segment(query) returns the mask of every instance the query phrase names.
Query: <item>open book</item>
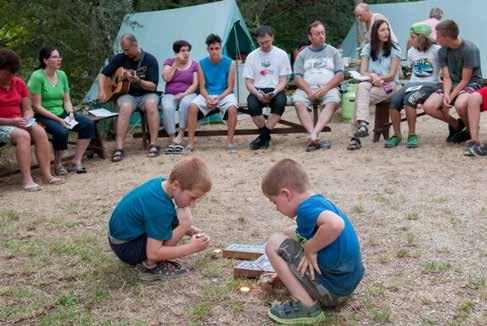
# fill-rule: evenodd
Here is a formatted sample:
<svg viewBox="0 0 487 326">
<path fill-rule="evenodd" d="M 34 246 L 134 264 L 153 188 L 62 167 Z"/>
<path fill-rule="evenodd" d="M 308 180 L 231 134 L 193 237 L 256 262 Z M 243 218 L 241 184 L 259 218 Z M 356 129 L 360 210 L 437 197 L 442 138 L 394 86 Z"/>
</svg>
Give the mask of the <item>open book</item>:
<svg viewBox="0 0 487 326">
<path fill-rule="evenodd" d="M 351 71 L 349 72 L 352 78 L 358 81 L 369 81 L 370 79 L 370 77 L 363 75 L 356 71 Z"/>
<path fill-rule="evenodd" d="M 68 125 L 68 129 L 70 129 L 70 130 L 74 128 L 78 123 L 79 122 L 74 119 L 75 118 L 71 119 L 68 115 L 64 120 Z"/>
<path fill-rule="evenodd" d="M 114 116 L 118 115 L 118 113 L 109 111 L 109 110 L 102 108 L 98 109 L 94 109 L 89 111 L 89 113 L 96 117 L 107 117 Z"/>
</svg>

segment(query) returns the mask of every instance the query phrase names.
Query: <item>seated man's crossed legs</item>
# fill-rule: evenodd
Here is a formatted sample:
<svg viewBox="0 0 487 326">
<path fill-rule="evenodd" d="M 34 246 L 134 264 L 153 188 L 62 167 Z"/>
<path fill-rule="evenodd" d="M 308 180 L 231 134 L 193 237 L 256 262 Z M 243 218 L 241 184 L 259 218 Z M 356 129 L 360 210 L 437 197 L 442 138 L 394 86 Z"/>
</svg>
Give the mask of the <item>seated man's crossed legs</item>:
<svg viewBox="0 0 487 326">
<path fill-rule="evenodd" d="M 301 123 L 307 132 L 308 136 L 306 147 L 307 152 L 313 149 L 318 149 L 322 146 L 320 140 L 320 133 L 331 120 L 340 102 L 340 95 L 338 89 L 334 88 L 327 92 L 324 96 L 314 99 L 310 99 L 306 93 L 299 89 L 295 92 L 294 99 L 295 105 L 298 117 Z M 319 103 L 323 109 L 318 117 L 318 121 L 314 125 L 312 114 L 313 102 Z"/>
<path fill-rule="evenodd" d="M 116 148 L 111 160 L 115 162 L 121 161 L 124 157 L 123 144 L 129 128 L 130 117 L 135 110 L 139 109 L 145 112 L 147 117 L 150 141 L 148 157 L 154 157 L 160 155 L 160 150 L 157 144 L 157 140 L 160 123 L 158 107 L 159 101 L 159 97 L 156 93 L 151 93 L 136 97 L 127 94 L 118 98 L 117 105 L 119 108 L 119 115 L 117 120 L 116 137 Z"/>
<path fill-rule="evenodd" d="M 215 105 L 210 105 L 202 95 L 198 95 L 192 102 L 190 106 L 187 119 L 188 139 L 188 144 L 184 152 L 192 152 L 195 145 L 195 136 L 198 120 L 204 118 L 211 112 L 218 109 L 222 115 L 224 120 L 227 120 L 227 129 L 228 127 L 226 148 L 229 153 L 235 153 L 237 150 L 233 140 L 237 123 L 237 113 L 238 103 L 234 94 L 230 94 L 219 100 Z"/>
</svg>

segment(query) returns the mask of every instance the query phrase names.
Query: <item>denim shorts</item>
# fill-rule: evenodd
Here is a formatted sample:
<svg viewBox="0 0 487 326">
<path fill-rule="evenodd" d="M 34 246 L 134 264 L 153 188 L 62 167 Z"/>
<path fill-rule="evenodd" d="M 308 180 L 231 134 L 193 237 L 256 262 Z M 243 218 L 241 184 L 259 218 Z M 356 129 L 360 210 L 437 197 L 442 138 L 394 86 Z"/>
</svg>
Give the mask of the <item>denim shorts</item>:
<svg viewBox="0 0 487 326">
<path fill-rule="evenodd" d="M 11 134 L 15 128 L 16 127 L 4 125 L 6 126 L 0 126 L 0 145 L 10 144 L 11 142 Z"/>
</svg>

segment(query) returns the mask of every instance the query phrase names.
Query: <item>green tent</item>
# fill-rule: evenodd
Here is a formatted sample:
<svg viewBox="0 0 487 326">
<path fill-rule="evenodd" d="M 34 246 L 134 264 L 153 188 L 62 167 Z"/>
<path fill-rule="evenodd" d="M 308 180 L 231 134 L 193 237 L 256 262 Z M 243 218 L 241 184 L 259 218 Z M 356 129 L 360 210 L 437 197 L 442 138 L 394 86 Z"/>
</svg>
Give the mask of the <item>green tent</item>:
<svg viewBox="0 0 487 326">
<path fill-rule="evenodd" d="M 208 35 L 212 33 L 219 35 L 223 42 L 223 53 L 234 59 L 238 59 L 240 54 L 249 54 L 255 47 L 253 41 L 235 0 L 226 0 L 206 4 L 175 9 L 128 14 L 124 18 L 113 47 L 113 53 L 120 53 L 120 36 L 125 33 L 131 33 L 135 35 L 142 49 L 152 54 L 157 58 L 161 71 L 165 59 L 173 57 L 172 45 L 174 41 L 181 39 L 188 41 L 192 44 L 191 58 L 198 60 L 207 56 L 205 40 Z M 96 100 L 98 92 L 98 85 L 95 81 L 83 101 L 87 103 Z M 158 87 L 159 92 L 164 90 L 164 81 L 160 78 Z"/>
</svg>

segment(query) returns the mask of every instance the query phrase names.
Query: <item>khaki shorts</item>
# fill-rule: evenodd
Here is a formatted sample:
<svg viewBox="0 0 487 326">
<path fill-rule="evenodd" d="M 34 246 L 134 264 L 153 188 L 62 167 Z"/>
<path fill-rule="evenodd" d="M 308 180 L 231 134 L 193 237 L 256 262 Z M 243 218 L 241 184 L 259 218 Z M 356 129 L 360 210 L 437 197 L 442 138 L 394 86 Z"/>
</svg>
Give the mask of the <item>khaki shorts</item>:
<svg viewBox="0 0 487 326">
<path fill-rule="evenodd" d="M 238 108 L 238 102 L 236 96 L 232 93 L 231 93 L 219 101 L 217 105 L 217 108 L 220 112 L 222 116 L 223 117 L 228 109 L 233 106 L 237 108 Z M 215 109 L 209 108 L 206 100 L 202 95 L 198 95 L 191 103 L 197 105 L 201 113 L 205 116 L 209 113 Z"/>
<path fill-rule="evenodd" d="M 317 102 L 318 103 L 323 106 L 329 103 L 335 103 L 338 105 L 341 101 L 341 97 L 338 89 L 336 88 L 332 88 L 334 89 L 329 90 L 326 94 L 318 99 Z M 313 101 L 309 100 L 308 96 L 307 95 L 303 90 L 299 89 L 297 89 L 293 97 L 293 101 L 294 103 L 299 102 L 304 102 L 308 109 L 312 110 Z"/>
<path fill-rule="evenodd" d="M 288 238 L 282 242 L 277 251 L 278 255 L 286 261 L 292 273 L 300 282 L 306 290 L 307 292 L 313 299 L 318 301 L 322 307 L 338 306 L 344 303 L 350 296 L 342 297 L 336 295 L 332 293 L 316 280 L 311 280 L 307 272 L 303 277 L 297 268 L 304 255 L 304 251 L 301 245 L 293 239 Z"/>
</svg>

